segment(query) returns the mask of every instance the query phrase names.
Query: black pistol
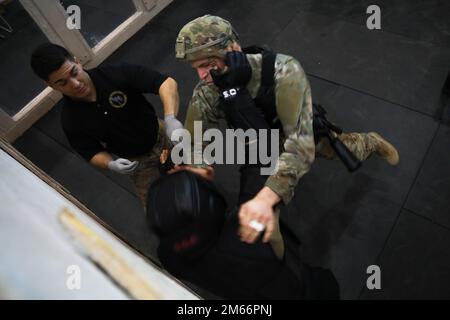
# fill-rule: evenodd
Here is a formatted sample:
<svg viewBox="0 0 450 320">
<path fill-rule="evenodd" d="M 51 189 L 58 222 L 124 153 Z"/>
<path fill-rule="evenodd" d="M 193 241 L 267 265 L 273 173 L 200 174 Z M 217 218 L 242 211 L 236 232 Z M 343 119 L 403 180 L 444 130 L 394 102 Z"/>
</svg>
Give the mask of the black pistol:
<svg viewBox="0 0 450 320">
<path fill-rule="evenodd" d="M 320 138 L 324 137 L 328 138 L 331 146 L 337 155 L 341 160 L 350 172 L 354 172 L 361 166 L 361 162 L 339 139 L 337 135 L 342 133 L 342 129 L 333 124 L 326 119 L 326 111 L 321 105 L 317 104 L 313 104 L 313 124 L 314 138 L 317 144 Z"/>
</svg>

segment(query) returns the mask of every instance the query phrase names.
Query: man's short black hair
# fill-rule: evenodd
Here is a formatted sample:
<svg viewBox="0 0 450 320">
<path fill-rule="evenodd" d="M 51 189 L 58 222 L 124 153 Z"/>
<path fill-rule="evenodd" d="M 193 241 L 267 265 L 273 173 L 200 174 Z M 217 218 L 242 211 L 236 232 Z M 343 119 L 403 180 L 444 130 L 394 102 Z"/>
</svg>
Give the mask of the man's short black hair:
<svg viewBox="0 0 450 320">
<path fill-rule="evenodd" d="M 50 43 L 44 43 L 37 47 L 32 53 L 30 63 L 31 63 L 31 67 L 35 74 L 45 81 L 47 81 L 51 73 L 59 69 L 67 60 L 74 61 L 73 56 L 64 48 L 58 45 Z"/>
</svg>

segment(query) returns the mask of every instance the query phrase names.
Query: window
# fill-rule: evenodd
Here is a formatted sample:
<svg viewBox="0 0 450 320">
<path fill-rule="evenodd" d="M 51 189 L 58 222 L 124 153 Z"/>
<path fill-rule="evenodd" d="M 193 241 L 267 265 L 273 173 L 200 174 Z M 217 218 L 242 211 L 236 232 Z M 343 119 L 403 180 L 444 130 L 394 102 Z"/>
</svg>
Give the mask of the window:
<svg viewBox="0 0 450 320">
<path fill-rule="evenodd" d="M 0 136 L 12 142 L 55 105 L 61 98 L 60 94 L 48 87 L 33 74 L 29 65 L 29 58 L 32 51 L 38 44 L 47 41 L 62 45 L 79 58 L 84 65 L 89 68 L 97 66 L 156 15 L 160 11 L 173 0 L 99 0 L 94 2 L 85 0 L 66 0 L 62 1 L 54 0 L 45 1 L 33 0 L 0 0 L 0 84 Z M 80 29 L 74 28 L 68 28 L 67 23 L 73 15 L 70 6 L 80 7 L 81 19 Z"/>
</svg>

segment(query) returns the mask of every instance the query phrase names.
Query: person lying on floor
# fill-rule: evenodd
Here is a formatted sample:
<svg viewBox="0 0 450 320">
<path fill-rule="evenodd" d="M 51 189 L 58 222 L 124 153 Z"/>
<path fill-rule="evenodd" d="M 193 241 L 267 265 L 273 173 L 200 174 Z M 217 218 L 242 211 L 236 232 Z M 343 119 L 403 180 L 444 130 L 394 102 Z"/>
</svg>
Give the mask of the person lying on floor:
<svg viewBox="0 0 450 320">
<path fill-rule="evenodd" d="M 284 238 L 286 250 L 282 261 L 277 257 L 271 245 L 262 241 L 261 237 L 253 244 L 242 242 L 238 234 L 239 227 L 238 210 L 237 206 L 227 211 L 226 202 L 213 183 L 189 171 L 177 171 L 179 172 L 163 176 L 153 183 L 148 192 L 147 207 L 147 218 L 150 228 L 158 235 L 160 242 L 157 249 L 158 257 L 164 268 L 174 276 L 207 290 L 217 296 L 227 299 L 339 299 L 339 286 L 334 276 L 330 270 L 309 266 L 303 263 L 295 253 L 294 244 L 289 243 L 289 237 Z"/>
</svg>

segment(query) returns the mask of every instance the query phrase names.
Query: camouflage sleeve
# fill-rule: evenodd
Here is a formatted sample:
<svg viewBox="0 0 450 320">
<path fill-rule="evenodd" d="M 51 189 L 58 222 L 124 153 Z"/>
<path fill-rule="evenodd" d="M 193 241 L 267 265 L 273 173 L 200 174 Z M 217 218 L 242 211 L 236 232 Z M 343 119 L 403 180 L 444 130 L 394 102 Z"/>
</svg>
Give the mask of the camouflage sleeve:
<svg viewBox="0 0 450 320">
<path fill-rule="evenodd" d="M 190 164 L 194 167 L 205 167 L 210 165 L 203 160 L 203 149 L 205 145 L 200 136 L 199 142 L 195 137 L 195 122 L 203 124 L 201 134 L 208 129 L 218 127 L 220 115 L 217 114 L 217 106 L 219 102 L 219 95 L 210 88 L 204 85 L 199 84 L 194 90 L 193 95 L 189 103 L 184 127 L 188 130 L 191 136 L 192 149 L 191 150 L 191 158 L 193 163 L 195 159 L 201 159 L 202 163 L 200 164 Z M 194 148 L 196 144 L 198 148 Z"/>
<path fill-rule="evenodd" d="M 276 84 L 275 88 L 277 113 L 280 119 L 286 139 L 284 143 L 284 147 L 278 161 L 278 165 L 274 174 L 269 177 L 265 184 L 281 197 L 282 201 L 287 204 L 291 200 L 294 195 L 294 190 L 300 178 L 310 169 L 315 157 L 315 147 L 312 123 L 312 103 L 310 86 L 305 73 L 299 63 L 294 58 L 282 55 L 278 55 L 275 67 L 275 80 Z"/>
</svg>

